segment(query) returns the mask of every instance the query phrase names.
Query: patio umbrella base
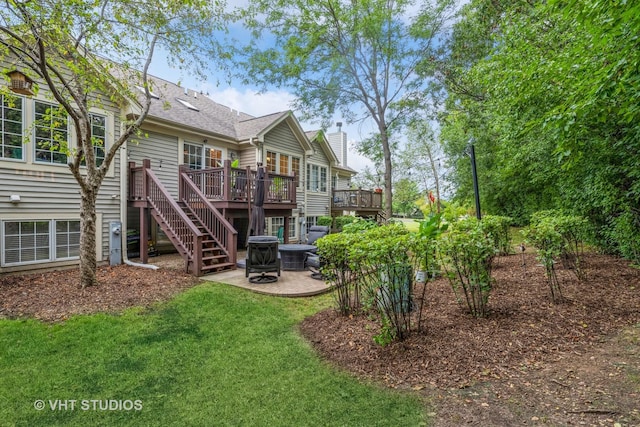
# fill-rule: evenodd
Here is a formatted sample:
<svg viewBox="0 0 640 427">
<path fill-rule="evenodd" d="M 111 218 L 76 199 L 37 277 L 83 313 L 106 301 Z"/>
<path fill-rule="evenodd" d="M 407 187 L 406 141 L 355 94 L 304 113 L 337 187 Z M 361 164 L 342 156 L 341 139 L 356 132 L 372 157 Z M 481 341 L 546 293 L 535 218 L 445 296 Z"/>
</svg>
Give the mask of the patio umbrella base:
<svg viewBox="0 0 640 427">
<path fill-rule="evenodd" d="M 273 283 L 277 281 L 278 280 L 277 276 L 269 275 L 267 275 L 263 273 L 262 275 L 249 277 L 249 282 L 255 284 L 264 284 Z"/>
</svg>

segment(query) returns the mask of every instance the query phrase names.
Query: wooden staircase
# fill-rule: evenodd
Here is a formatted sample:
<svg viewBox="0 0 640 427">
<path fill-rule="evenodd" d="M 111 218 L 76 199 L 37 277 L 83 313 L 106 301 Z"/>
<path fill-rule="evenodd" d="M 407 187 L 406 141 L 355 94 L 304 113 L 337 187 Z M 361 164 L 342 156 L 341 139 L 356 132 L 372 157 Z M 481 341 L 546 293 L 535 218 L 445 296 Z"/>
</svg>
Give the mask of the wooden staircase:
<svg viewBox="0 0 640 427">
<path fill-rule="evenodd" d="M 176 202 L 150 168 L 150 162 L 145 160 L 142 167 L 135 167 L 135 164 L 130 164 L 130 182 L 129 201 L 136 207 L 148 211 L 184 259 L 187 271 L 198 276 L 227 270 L 236 269 L 237 245 L 237 232 L 184 173 L 180 173 L 179 186 L 179 198 Z"/>
<path fill-rule="evenodd" d="M 181 200 L 178 204 L 200 232 L 204 235 L 201 244 L 201 254 L 202 252 L 200 272 L 204 274 L 224 271 L 236 268 L 236 263 L 230 262 L 230 258 L 225 248 L 221 247 L 217 240 L 203 223 L 191 207 Z"/>
</svg>

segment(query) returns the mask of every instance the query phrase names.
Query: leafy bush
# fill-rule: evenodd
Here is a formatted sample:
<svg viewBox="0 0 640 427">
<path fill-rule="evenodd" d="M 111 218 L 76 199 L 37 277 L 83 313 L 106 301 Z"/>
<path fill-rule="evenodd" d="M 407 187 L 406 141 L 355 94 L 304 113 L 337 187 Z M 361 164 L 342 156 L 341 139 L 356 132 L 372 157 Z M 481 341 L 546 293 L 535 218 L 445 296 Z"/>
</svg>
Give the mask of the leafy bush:
<svg viewBox="0 0 640 427">
<path fill-rule="evenodd" d="M 380 313 L 382 326 L 387 325 L 392 338 L 402 340 L 410 333 L 411 325 L 413 267 L 410 261 L 410 234 L 402 224 L 391 224 L 370 229 L 359 235 L 360 239 L 352 248 L 352 267 L 358 266 L 360 270 L 359 276 L 367 299 L 372 302 L 372 307 Z"/>
<path fill-rule="evenodd" d="M 347 233 L 338 233 L 325 236 L 317 241 L 318 253 L 322 260 L 322 273 L 326 280 L 330 282 L 332 287 L 338 310 L 342 315 L 348 315 L 354 313 L 361 309 L 361 304 L 358 274 L 358 269 L 352 269 L 352 262 L 356 262 L 351 253 L 351 248 L 360 238 L 357 234 Z"/>
<path fill-rule="evenodd" d="M 611 218 L 610 225 L 607 229 L 607 238 L 616 248 L 622 256 L 632 261 L 636 264 L 640 265 L 640 212 L 627 208 L 623 213 L 616 217 Z"/>
<path fill-rule="evenodd" d="M 562 236 L 553 223 L 553 219 L 545 218 L 532 223 L 529 227 L 522 230 L 525 240 L 534 245 L 537 249 L 537 258 L 545 268 L 547 280 L 551 294 L 552 300 L 557 303 L 562 301 L 562 297 L 561 286 L 555 270 L 555 259 L 561 255 L 562 251 L 563 241 Z"/>
<path fill-rule="evenodd" d="M 348 215 L 344 215 L 346 216 L 338 216 L 334 218 L 334 225 L 336 229 L 336 230 L 341 231 L 343 230 L 344 225 L 349 224 L 357 220 L 357 217 Z"/>
<path fill-rule="evenodd" d="M 448 278 L 457 300 L 461 305 L 465 302 L 469 312 L 475 317 L 485 317 L 488 312 L 487 306 L 492 284 L 491 272 L 493 260 L 496 252 L 492 241 L 483 230 L 480 223 L 475 219 L 468 219 L 454 224 L 447 233 L 443 235 L 439 242 L 440 253 L 443 259 Z"/>
<path fill-rule="evenodd" d="M 330 216 L 321 216 L 317 218 L 317 220 L 316 224 L 319 226 L 327 226 L 331 227 L 333 223 L 333 218 Z"/>
<path fill-rule="evenodd" d="M 560 250 L 559 254 L 553 254 L 553 258 L 560 258 L 565 268 L 571 269 L 579 280 L 585 280 L 585 275 L 583 265 L 583 244 L 588 232 L 588 225 L 587 220 L 579 216 L 569 215 L 560 210 L 545 210 L 532 214 L 529 228 L 524 231 L 525 236 L 531 234 L 529 240 L 532 244 L 538 248 L 537 244 L 544 245 L 550 244 L 546 241 L 552 237 L 543 235 L 537 237 L 530 231 L 543 226 L 544 229 L 551 228 L 557 232 L 561 237 Z M 537 238 L 538 243 L 534 242 Z"/>
<path fill-rule="evenodd" d="M 358 233 L 378 227 L 378 225 L 375 221 L 369 220 L 364 219 L 359 217 L 355 217 L 353 221 L 349 223 L 344 225 L 342 231 L 346 233 Z"/>
<path fill-rule="evenodd" d="M 512 218 L 505 216 L 486 215 L 482 217 L 481 225 L 482 223 L 482 228 L 492 241 L 498 255 L 508 255 L 513 253 L 512 242 L 510 231 L 510 227 L 512 222 Z"/>
</svg>

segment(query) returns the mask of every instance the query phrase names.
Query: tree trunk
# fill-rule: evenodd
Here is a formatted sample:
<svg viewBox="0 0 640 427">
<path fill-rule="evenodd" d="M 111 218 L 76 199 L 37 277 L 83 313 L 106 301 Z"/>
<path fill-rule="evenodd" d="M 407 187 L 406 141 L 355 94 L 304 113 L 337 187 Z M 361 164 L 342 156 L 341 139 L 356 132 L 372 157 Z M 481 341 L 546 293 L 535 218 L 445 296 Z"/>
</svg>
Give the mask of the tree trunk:
<svg viewBox="0 0 640 427">
<path fill-rule="evenodd" d="M 82 191 L 81 196 L 81 200 L 80 223 L 81 227 L 80 246 L 80 283 L 82 288 L 97 285 L 96 270 L 97 266 L 96 247 L 96 203 L 97 195 L 96 191 Z"/>
<path fill-rule="evenodd" d="M 384 174 L 385 196 L 385 215 L 388 220 L 392 218 L 393 209 L 392 208 L 392 167 L 391 154 L 386 126 L 383 122 L 379 127 L 382 146 L 383 147 L 384 163 Z"/>
</svg>

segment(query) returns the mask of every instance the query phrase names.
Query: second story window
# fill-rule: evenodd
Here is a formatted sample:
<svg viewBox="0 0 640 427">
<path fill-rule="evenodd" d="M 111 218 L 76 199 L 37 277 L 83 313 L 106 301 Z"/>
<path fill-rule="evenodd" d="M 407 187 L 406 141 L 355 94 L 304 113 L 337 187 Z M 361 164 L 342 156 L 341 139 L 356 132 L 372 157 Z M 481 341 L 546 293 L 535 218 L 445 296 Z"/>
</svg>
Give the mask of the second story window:
<svg viewBox="0 0 640 427">
<path fill-rule="evenodd" d="M 56 105 L 35 101 L 35 121 L 34 125 L 35 141 L 35 161 L 39 163 L 60 164 L 67 164 L 68 134 L 68 130 L 66 113 L 62 112 Z"/>
<path fill-rule="evenodd" d="M 327 192 L 327 168 L 323 166 L 315 165 L 311 164 L 307 164 L 307 181 L 306 188 L 310 191 L 323 192 Z"/>
<path fill-rule="evenodd" d="M 296 157 L 292 157 L 291 160 L 291 172 L 296 176 L 298 187 L 300 184 L 300 175 L 301 171 L 300 162 L 300 158 Z"/>
<path fill-rule="evenodd" d="M 90 116 L 92 128 L 92 143 L 94 148 L 94 152 L 96 164 L 96 166 L 100 166 L 104 162 L 105 158 L 106 140 L 106 117 L 94 114 L 91 114 Z"/>
<path fill-rule="evenodd" d="M 100 166 L 105 160 L 106 138 L 106 118 L 107 117 L 95 114 L 90 114 L 92 146 L 93 145 L 96 166 Z M 86 161 L 83 157 L 81 161 L 81 165 L 86 166 Z"/>
<path fill-rule="evenodd" d="M 184 153 L 183 162 L 186 165 L 191 169 L 201 169 L 217 167 L 222 167 L 222 150 L 213 148 L 206 148 L 202 145 L 189 143 L 185 143 L 183 153 Z"/>
<path fill-rule="evenodd" d="M 222 150 L 216 149 L 205 149 L 205 167 L 209 168 L 210 167 L 222 167 L 223 165 L 222 154 Z"/>
<path fill-rule="evenodd" d="M 269 173 L 277 173 L 277 155 L 275 152 L 267 151 L 266 160 L 266 165 L 265 163 L 266 171 Z"/>
<path fill-rule="evenodd" d="M 24 160 L 23 153 L 22 133 L 23 131 L 23 98 L 1 95 L 2 107 L 0 119 L 0 159 L 15 159 Z"/>
<path fill-rule="evenodd" d="M 289 157 L 288 155 L 280 154 L 279 165 L 280 166 L 279 170 L 279 174 L 284 175 L 289 175 Z"/>
<path fill-rule="evenodd" d="M 187 165 L 191 169 L 202 169 L 203 147 L 201 146 L 190 144 L 184 143 L 184 156 L 183 160 L 185 165 Z"/>
</svg>

